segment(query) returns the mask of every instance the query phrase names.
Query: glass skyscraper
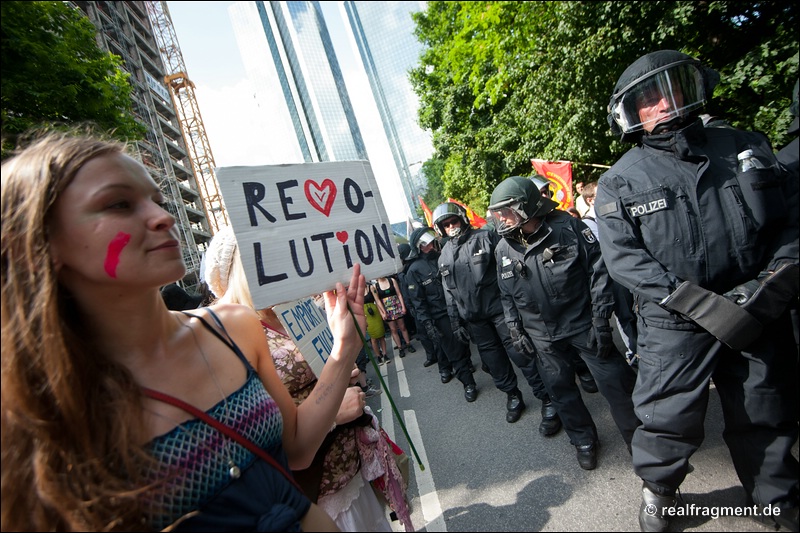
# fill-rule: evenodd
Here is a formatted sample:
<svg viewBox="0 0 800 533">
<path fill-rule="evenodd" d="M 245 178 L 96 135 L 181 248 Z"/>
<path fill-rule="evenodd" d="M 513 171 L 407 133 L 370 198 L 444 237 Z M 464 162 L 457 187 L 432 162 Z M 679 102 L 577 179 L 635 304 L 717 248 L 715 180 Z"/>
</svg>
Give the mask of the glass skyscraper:
<svg viewBox="0 0 800 533">
<path fill-rule="evenodd" d="M 349 24 L 370 83 L 408 203 L 413 214 L 419 205 L 417 196 L 425 192 L 426 181 L 421 173 L 422 163 L 429 159 L 433 152 L 432 140 L 429 133 L 421 129 L 417 121 L 418 99 L 408 79 L 408 71 L 418 63 L 422 47 L 413 34 L 415 26 L 410 13 L 426 10 L 426 2 L 412 1 L 348 1 L 343 2 Z"/>
<path fill-rule="evenodd" d="M 366 149 L 322 13 L 318 1 L 268 1 L 246 2 L 233 3 L 229 11 L 244 65 L 256 89 L 256 98 L 263 116 L 265 141 L 281 146 L 291 145 L 277 163 L 359 160 L 368 160 Z M 287 143 L 286 139 L 296 139 L 297 143 Z"/>
</svg>

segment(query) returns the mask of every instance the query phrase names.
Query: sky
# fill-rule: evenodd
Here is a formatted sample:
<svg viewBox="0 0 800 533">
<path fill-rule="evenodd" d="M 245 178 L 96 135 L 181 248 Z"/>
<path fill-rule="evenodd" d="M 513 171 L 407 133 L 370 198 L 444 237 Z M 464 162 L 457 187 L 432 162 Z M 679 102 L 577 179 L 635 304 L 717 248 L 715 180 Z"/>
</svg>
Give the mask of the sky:
<svg viewBox="0 0 800 533">
<path fill-rule="evenodd" d="M 241 59 L 227 8 L 235 2 L 228 1 L 168 1 L 167 4 L 189 78 L 195 85 L 195 92 L 216 167 L 261 165 L 280 160 L 281 146 L 265 146 L 253 133 L 260 125 L 252 122 L 258 114 L 254 112 L 254 87 L 250 82 Z M 359 124 L 390 222 L 394 223 L 406 221 L 407 213 L 400 202 L 391 202 L 386 200 L 404 196 L 393 160 L 369 86 L 368 81 L 355 51 L 353 41 L 346 30 L 340 1 L 320 2 Z"/>
</svg>

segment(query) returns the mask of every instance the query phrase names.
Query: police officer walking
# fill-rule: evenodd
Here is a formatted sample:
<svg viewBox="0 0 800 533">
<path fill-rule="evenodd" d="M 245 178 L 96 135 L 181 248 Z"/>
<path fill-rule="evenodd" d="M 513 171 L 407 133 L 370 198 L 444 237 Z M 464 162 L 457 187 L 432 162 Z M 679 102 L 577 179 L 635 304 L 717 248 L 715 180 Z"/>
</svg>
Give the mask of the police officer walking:
<svg viewBox="0 0 800 533">
<path fill-rule="evenodd" d="M 468 346 L 455 340 L 448 316 L 444 290 L 440 279 L 437 262 L 439 254 L 434 230 L 428 227 L 414 229 L 408 242 L 411 248 L 408 259 L 413 261 L 405 273 L 405 282 L 415 316 L 422 324 L 427 336 L 434 344 L 442 383 L 448 383 L 454 374 L 464 386 L 465 401 L 472 402 L 477 398 L 476 382 L 472 373 L 471 356 Z"/>
<path fill-rule="evenodd" d="M 634 469 L 643 482 L 639 520 L 642 531 L 665 531 L 669 526 L 667 508 L 676 506 L 676 492 L 686 476 L 690 458 L 702 442 L 710 379 L 714 380 L 723 408 L 725 423 L 724 437 L 745 492 L 748 505 L 780 507 L 780 514 L 770 513 L 776 522 L 793 530 L 798 530 L 798 461 L 791 452 L 798 439 L 796 353 L 787 308 L 798 296 L 798 217 L 797 184 L 778 164 L 765 136 L 724 126 L 704 125 L 698 114 L 718 81 L 718 74 L 690 56 L 665 49 L 639 58 L 621 74 L 609 103 L 609 125 L 624 140 L 637 144 L 600 178 L 596 202 L 602 252 L 611 275 L 634 293 L 639 320 L 639 374 L 633 398 L 642 425 L 636 430 L 632 444 Z"/>
<path fill-rule="evenodd" d="M 468 345 L 471 339 L 476 344 L 482 361 L 493 378 L 496 387 L 507 394 L 506 421 L 512 424 L 519 419 L 525 406 L 522 394 L 518 387 L 517 377 L 511 362 L 511 358 L 521 370 L 537 398 L 543 402 L 540 432 L 547 436 L 555 434 L 561 426 L 556 410 L 551 404 L 532 354 L 523 354 L 516 350 L 505 322 L 498 284 L 494 249 L 500 238 L 494 231 L 472 228 L 464 207 L 452 202 L 439 204 L 433 213 L 432 220 L 440 235 L 449 237 L 443 247 L 438 262 L 446 297 L 451 327 L 457 340 Z"/>
<path fill-rule="evenodd" d="M 636 376 L 615 346 L 609 321 L 613 307 L 610 281 L 596 239 L 591 231 L 582 221 L 556 208 L 556 202 L 542 197 L 532 181 L 526 177 L 512 176 L 502 181 L 493 191 L 489 208 L 498 233 L 503 237 L 495 249 L 499 284 L 506 321 L 517 349 L 537 356 L 542 379 L 576 451 L 580 467 L 589 470 L 596 468 L 599 438 L 595 424 L 582 399 L 574 378 L 574 358 L 576 354 L 584 360 L 594 376 L 600 391 L 611 407 L 611 413 L 628 448 L 638 421 L 634 415 L 631 394 Z"/>
</svg>

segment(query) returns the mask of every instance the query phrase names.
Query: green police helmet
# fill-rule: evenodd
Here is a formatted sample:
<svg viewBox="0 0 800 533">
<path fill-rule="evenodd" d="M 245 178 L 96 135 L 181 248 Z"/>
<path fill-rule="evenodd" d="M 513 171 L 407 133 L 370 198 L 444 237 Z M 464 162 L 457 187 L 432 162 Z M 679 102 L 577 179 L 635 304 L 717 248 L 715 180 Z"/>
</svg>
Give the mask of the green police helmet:
<svg viewBox="0 0 800 533">
<path fill-rule="evenodd" d="M 543 216 L 555 209 L 559 204 L 548 198 L 544 198 L 535 183 L 529 178 L 518 176 L 512 176 L 502 181 L 495 189 L 491 196 L 489 209 L 492 220 L 498 233 L 504 236 L 519 228 L 532 218 Z"/>
</svg>

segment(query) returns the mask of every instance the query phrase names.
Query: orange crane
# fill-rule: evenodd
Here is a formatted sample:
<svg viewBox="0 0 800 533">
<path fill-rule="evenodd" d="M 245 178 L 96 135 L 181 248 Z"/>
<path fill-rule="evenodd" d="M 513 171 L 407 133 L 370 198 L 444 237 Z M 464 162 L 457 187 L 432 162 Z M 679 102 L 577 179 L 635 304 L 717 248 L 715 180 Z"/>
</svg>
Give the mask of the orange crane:
<svg viewBox="0 0 800 533">
<path fill-rule="evenodd" d="M 211 227 L 212 234 L 229 224 L 228 217 L 219 189 L 214 169 L 216 167 L 195 94 L 195 85 L 189 78 L 169 12 L 166 1 L 145 1 L 147 10 L 167 73 L 164 79 L 169 88 L 172 100 L 180 125 L 185 144 L 190 152 L 189 156 L 203 202 L 206 217 Z"/>
</svg>

